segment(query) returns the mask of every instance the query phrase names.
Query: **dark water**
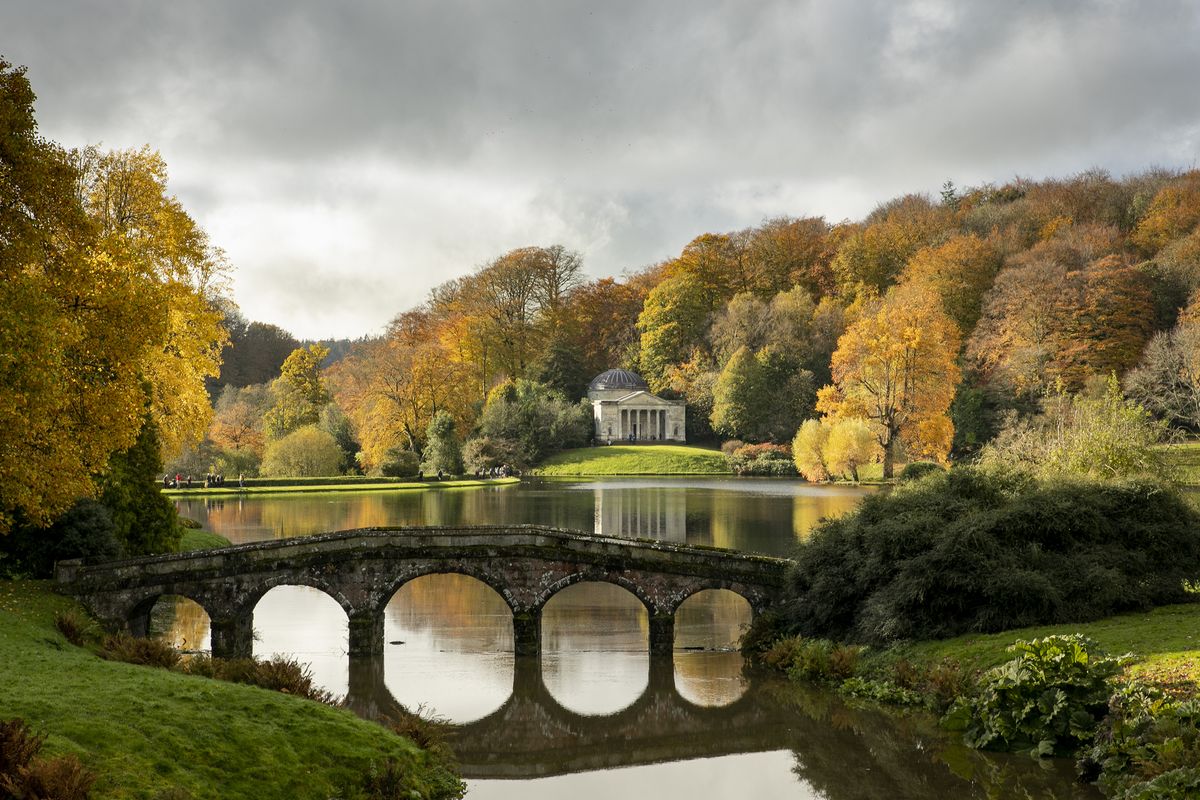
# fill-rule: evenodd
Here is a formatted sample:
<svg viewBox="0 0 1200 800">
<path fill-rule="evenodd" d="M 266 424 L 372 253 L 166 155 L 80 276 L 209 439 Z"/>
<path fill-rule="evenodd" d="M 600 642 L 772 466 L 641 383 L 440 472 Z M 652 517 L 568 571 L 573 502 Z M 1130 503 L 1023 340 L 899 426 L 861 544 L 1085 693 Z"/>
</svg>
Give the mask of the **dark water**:
<svg viewBox="0 0 1200 800">
<path fill-rule="evenodd" d="M 255 611 L 256 656 L 285 653 L 311 663 L 317 679 L 368 717 L 402 706 L 446 717 L 459 725 L 454 743 L 472 798 L 773 798 L 1094 797 L 1072 782 L 1067 765 L 1040 765 L 1029 758 L 984 756 L 952 743 L 930 720 L 847 706 L 829 692 L 807 692 L 768 676 L 749 674 L 734 645 L 751 617 L 746 601 L 726 591 L 707 591 L 690 598 L 678 611 L 674 657 L 650 659 L 645 608 L 621 587 L 579 583 L 556 595 L 544 609 L 541 659 L 514 658 L 509 607 L 490 588 L 464 575 L 431 575 L 405 584 L 386 608 L 384 657 L 351 661 L 347 656 L 347 620 L 337 603 L 313 588 L 280 586 L 266 594 Z M 622 536 L 644 537 L 786 555 L 820 518 L 848 512 L 868 490 L 808 485 L 797 481 L 714 479 L 620 479 L 591 481 L 538 481 L 488 489 L 178 501 L 179 511 L 237 542 L 375 525 L 538 523 Z M 180 600 L 169 633 L 187 647 L 207 648 L 208 620 L 199 608 Z"/>
</svg>

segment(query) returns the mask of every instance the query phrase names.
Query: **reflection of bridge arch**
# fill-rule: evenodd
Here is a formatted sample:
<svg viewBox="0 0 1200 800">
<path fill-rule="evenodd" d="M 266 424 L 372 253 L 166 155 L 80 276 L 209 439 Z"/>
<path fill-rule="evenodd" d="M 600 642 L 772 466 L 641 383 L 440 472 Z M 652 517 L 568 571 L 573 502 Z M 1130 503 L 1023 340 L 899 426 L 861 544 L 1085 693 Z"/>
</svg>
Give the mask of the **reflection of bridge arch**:
<svg viewBox="0 0 1200 800">
<path fill-rule="evenodd" d="M 499 709 L 473 723 L 457 726 L 450 742 L 463 773 L 467 778 L 508 778 L 547 776 L 598 769 L 778 749 L 786 736 L 777 705 L 765 699 L 752 682 L 747 692 L 727 706 L 707 707 L 691 703 L 676 690 L 672 657 L 651 656 L 648 687 L 631 705 L 609 715 L 586 715 L 571 711 L 556 700 L 543 681 L 540 658 L 515 658 L 513 692 Z M 385 683 L 382 657 L 351 658 L 348 704 L 358 715 L 375 719 L 397 718 L 410 712 L 396 701 Z"/>
</svg>

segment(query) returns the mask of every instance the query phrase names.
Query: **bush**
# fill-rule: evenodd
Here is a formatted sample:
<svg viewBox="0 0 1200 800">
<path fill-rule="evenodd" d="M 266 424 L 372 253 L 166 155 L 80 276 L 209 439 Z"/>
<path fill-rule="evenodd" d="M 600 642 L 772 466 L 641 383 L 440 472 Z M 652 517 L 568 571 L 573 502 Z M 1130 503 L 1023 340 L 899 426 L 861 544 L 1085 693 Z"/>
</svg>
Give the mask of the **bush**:
<svg viewBox="0 0 1200 800">
<path fill-rule="evenodd" d="M 412 477 L 417 475 L 420 467 L 420 457 L 416 452 L 399 447 L 395 447 L 388 450 L 379 468 L 380 474 L 387 477 Z"/>
<path fill-rule="evenodd" d="M 136 637 L 126 633 L 119 633 L 105 638 L 102 644 L 100 655 L 106 659 L 139 665 L 170 669 L 176 667 L 180 663 L 181 654 L 168 643 L 159 639 L 144 637 Z"/>
<path fill-rule="evenodd" d="M 941 471 L 942 467 L 933 462 L 927 461 L 914 461 L 905 465 L 899 476 L 900 482 L 905 482 L 917 480 L 929 474 L 936 472 Z"/>
<path fill-rule="evenodd" d="M 1098 724 L 1105 715 L 1112 690 L 1111 680 L 1121 669 L 1124 660 L 1106 656 L 1093 641 L 1078 634 L 1016 642 L 1009 650 L 1018 654 L 1016 658 L 991 670 L 983 676 L 976 696 L 962 700 L 951 709 L 946 718 L 949 726 L 965 728 L 964 738 L 967 744 L 980 749 L 1027 750 L 1038 756 L 1062 755 L 1091 740 Z"/>
<path fill-rule="evenodd" d="M 587 401 L 572 404 L 560 393 L 543 384 L 526 380 L 501 383 L 490 392 L 479 422 L 480 433 L 503 449 L 504 459 L 502 463 L 521 469 L 531 466 L 562 450 L 586 445 L 593 435 L 593 408 Z"/>
<path fill-rule="evenodd" d="M 793 477 L 798 474 L 792 458 L 791 448 L 786 445 L 766 444 L 748 444 L 740 447 L 725 456 L 730 469 L 737 475 L 746 475 L 782 477 Z"/>
<path fill-rule="evenodd" d="M 329 692 L 315 685 L 310 668 L 297 660 L 278 656 L 266 661 L 261 661 L 253 658 L 231 659 L 214 658 L 209 656 L 196 656 L 180 664 L 182 671 L 194 675 L 230 682 L 244 684 L 292 695 L 334 706 L 340 705 L 340 700 Z"/>
<path fill-rule="evenodd" d="M 483 436 L 468 441 L 463 449 L 464 466 L 469 474 L 488 470 L 495 467 L 518 466 L 526 462 L 521 452 L 521 445 L 517 440 Z"/>
<path fill-rule="evenodd" d="M 745 442 L 738 439 L 731 439 L 723 442 L 720 448 L 721 452 L 726 456 L 731 456 L 738 450 L 745 446 Z"/>
<path fill-rule="evenodd" d="M 58 613 L 55 617 L 55 626 L 68 642 L 77 647 L 82 646 L 96 637 L 97 631 L 95 624 L 89 619 L 72 610 Z"/>
<path fill-rule="evenodd" d="M 20 718 L 0 722 L 0 798 L 28 798 L 32 800 L 86 800 L 97 777 L 72 754 L 49 759 L 36 758 L 45 741 L 45 735 L 35 733 Z"/>
<path fill-rule="evenodd" d="M 844 645 L 820 639 L 808 639 L 800 637 L 790 637 L 778 640 L 760 656 L 765 664 L 785 672 L 792 680 L 816 682 L 842 681 L 854 676 L 864 648 Z"/>
<path fill-rule="evenodd" d="M 1086 621 L 1166 604 L 1194 601 L 1184 585 L 1200 578 L 1200 515 L 1171 487 L 1151 482 L 1109 483 L 1077 481 L 1040 483 L 1020 473 L 958 467 L 865 499 L 854 513 L 821 523 L 799 548 L 781 610 L 781 632 L 880 645 L 902 639 L 928 639 L 1046 624 Z"/>
<path fill-rule="evenodd" d="M 1200 719 L 1200 699 L 1178 700 L 1153 687 L 1132 682 L 1115 693 L 1109 703 L 1109 714 L 1096 736 L 1094 745 L 1080 757 L 1080 776 L 1097 782 L 1107 797 L 1123 800 L 1180 800 L 1200 796 Z"/>
<path fill-rule="evenodd" d="M 303 477 L 330 476 L 340 474 L 343 457 L 343 452 L 332 435 L 310 424 L 268 444 L 262 464 L 262 474 L 269 477 Z"/>
<path fill-rule="evenodd" d="M 26 525 L 17 526 L 8 536 L 0 536 L 0 555 L 6 555 L 4 567 L 0 574 L 15 576 L 51 577 L 55 561 L 80 558 L 87 562 L 97 562 L 119 558 L 123 553 L 110 510 L 96 500 L 85 499 L 77 502 L 62 516 L 47 528 L 37 528 Z"/>
</svg>

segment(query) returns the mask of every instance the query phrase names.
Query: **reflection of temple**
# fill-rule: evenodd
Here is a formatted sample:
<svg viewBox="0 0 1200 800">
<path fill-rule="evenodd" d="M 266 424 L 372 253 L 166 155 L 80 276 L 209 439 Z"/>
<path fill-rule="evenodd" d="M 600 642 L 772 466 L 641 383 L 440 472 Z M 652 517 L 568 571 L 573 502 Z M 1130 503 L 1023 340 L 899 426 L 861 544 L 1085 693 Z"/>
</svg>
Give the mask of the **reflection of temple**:
<svg viewBox="0 0 1200 800">
<path fill-rule="evenodd" d="M 595 489 L 594 529 L 595 534 L 631 538 L 646 538 L 673 542 L 686 543 L 686 514 L 687 510 L 686 491 L 667 488 L 599 489 Z"/>
</svg>

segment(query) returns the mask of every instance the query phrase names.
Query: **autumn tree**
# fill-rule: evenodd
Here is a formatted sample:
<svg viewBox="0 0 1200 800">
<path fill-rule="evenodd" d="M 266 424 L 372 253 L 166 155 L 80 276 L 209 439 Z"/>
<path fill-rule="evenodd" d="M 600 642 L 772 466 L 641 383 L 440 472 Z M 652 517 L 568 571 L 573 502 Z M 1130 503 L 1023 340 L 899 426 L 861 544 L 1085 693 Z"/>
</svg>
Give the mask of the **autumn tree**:
<svg viewBox="0 0 1200 800">
<path fill-rule="evenodd" d="M 1186 235 L 1200 224 L 1200 170 L 1194 170 L 1179 176 L 1161 189 L 1155 196 L 1146 210 L 1131 238 L 1134 243 L 1150 254 L 1157 252 L 1173 240 Z"/>
<path fill-rule="evenodd" d="M 947 413 L 961 375 L 955 358 L 959 345 L 959 332 L 934 293 L 914 287 L 900 286 L 866 308 L 841 338 L 832 360 L 833 383 L 818 392 L 817 410 L 836 417 L 862 417 L 873 423 L 877 440 L 883 451 L 883 477 L 892 478 L 897 449 L 902 442 L 909 453 L 944 461 L 954 430 Z"/>
<path fill-rule="evenodd" d="M 649 289 L 631 281 L 619 282 L 611 278 L 604 278 L 582 286 L 571 295 L 566 312 L 568 335 L 580 354 L 585 372 L 590 378 L 608 369 L 634 366 L 639 345 L 637 322 Z"/>
<path fill-rule="evenodd" d="M 903 282 L 920 284 L 940 296 L 944 310 L 955 321 L 963 335 L 970 334 L 979 317 L 983 296 L 991 286 L 1000 268 L 1002 260 L 1000 253 L 992 244 L 973 234 L 954 236 L 942 244 L 921 248 L 908 262 L 900 276 Z"/>
<path fill-rule="evenodd" d="M 831 264 L 838 240 L 830 234 L 830 226 L 820 217 L 797 219 L 785 217 L 777 217 L 765 221 L 758 227 L 749 232 L 747 250 L 750 289 L 767 296 L 788 290 L 794 286 L 802 286 L 811 296 L 821 296 L 832 292 L 835 285 Z"/>
<path fill-rule="evenodd" d="M 258 462 L 262 457 L 266 443 L 263 419 L 273 404 L 273 399 L 266 383 L 239 388 L 232 386 L 225 387 L 216 405 L 209 436 L 213 443 L 222 449 L 238 455 L 240 460 Z"/>
<path fill-rule="evenodd" d="M 829 480 L 830 473 L 825 462 L 825 446 L 829 432 L 828 421 L 820 419 L 808 419 L 801 424 L 792 441 L 793 459 L 798 471 L 809 482 L 821 482 Z"/>
<path fill-rule="evenodd" d="M 387 459 L 388 452 L 396 448 L 422 453 L 429 424 L 439 411 L 447 411 L 464 427 L 471 421 L 470 408 L 474 393 L 469 369 L 444 344 L 437 319 L 425 308 L 400 314 L 391 322 L 383 338 L 357 343 L 347 358 L 332 367 L 328 374 L 338 403 L 353 423 L 361 446 L 364 468 L 370 471 L 379 468 Z"/>
<path fill-rule="evenodd" d="M 874 462 L 879 452 L 879 445 L 871 425 L 864 419 L 849 417 L 840 417 L 830 420 L 828 434 L 825 440 L 822 454 L 825 467 L 831 475 L 844 475 L 856 482 L 859 478 L 858 467 Z"/>
<path fill-rule="evenodd" d="M 831 266 L 842 293 L 848 295 L 864 290 L 882 291 L 895 282 L 907 262 L 920 248 L 929 244 L 949 225 L 948 212 L 921 195 L 909 195 L 880 206 L 868 218 L 866 224 L 849 234 L 841 244 Z"/>
<path fill-rule="evenodd" d="M 78 170 L 77 189 L 80 202 L 97 229 L 97 245 L 106 256 L 154 282 L 161 300 L 165 334 L 141 353 L 141 373 L 149 389 L 150 408 L 165 455 L 174 456 L 184 446 L 199 443 L 207 429 L 212 413 L 205 382 L 219 374 L 222 350 L 228 338 L 216 300 L 225 286 L 229 271 L 223 253 L 210 244 L 207 235 L 167 190 L 167 167 L 161 156 L 149 148 L 104 152 L 93 146 L 71 153 Z"/>
<path fill-rule="evenodd" d="M 275 401 L 264 418 L 264 428 L 269 438 L 280 438 L 304 426 L 315 425 L 319 420 L 321 410 L 331 399 L 321 374 L 321 364 L 328 353 L 327 349 L 318 343 L 293 350 L 282 366 L 280 377 L 271 384 L 271 391 Z"/>
<path fill-rule="evenodd" d="M 162 169 L 150 181 L 150 218 L 142 220 L 142 194 L 120 205 L 96 200 L 130 171 L 139 187 L 145 175 L 141 165 L 128 171 L 104 164 L 95 170 L 38 135 L 33 113 L 34 96 L 23 70 L 0 60 L 0 279 L 0 483 L 0 532 L 7 532 L 16 520 L 41 528 L 70 507 L 78 498 L 94 496 L 112 455 L 134 446 L 146 420 L 147 392 L 164 440 L 169 444 L 202 432 L 208 407 L 200 379 L 213 369 L 223 338 L 209 323 L 206 289 L 198 279 L 214 274 L 189 260 L 192 253 L 211 254 L 204 246 L 192 247 L 203 236 L 177 205 L 163 197 Z M 194 340 L 185 341 L 183 322 L 197 321 Z M 109 207 L 127 210 L 126 216 L 108 215 Z M 128 220 L 136 218 L 148 228 L 135 230 Z"/>
</svg>

